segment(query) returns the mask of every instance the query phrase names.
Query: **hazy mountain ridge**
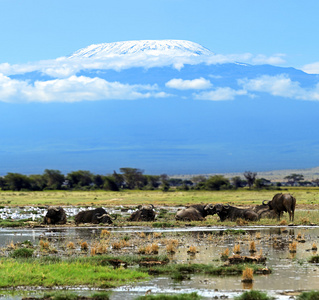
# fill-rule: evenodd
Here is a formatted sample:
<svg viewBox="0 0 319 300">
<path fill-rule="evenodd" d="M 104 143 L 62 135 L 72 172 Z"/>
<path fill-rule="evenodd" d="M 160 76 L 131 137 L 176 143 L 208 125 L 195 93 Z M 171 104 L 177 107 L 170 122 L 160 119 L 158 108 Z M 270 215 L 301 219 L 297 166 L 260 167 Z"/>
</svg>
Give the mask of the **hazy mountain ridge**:
<svg viewBox="0 0 319 300">
<path fill-rule="evenodd" d="M 285 182 L 288 180 L 285 177 L 292 174 L 301 174 L 304 176 L 304 180 L 309 181 L 319 178 L 319 167 L 313 167 L 315 168 L 299 169 L 287 169 L 283 170 L 263 171 L 258 172 L 254 171 L 251 172 L 257 172 L 257 178 L 264 178 L 270 180 L 274 182 Z M 209 176 L 218 175 L 222 175 L 226 177 L 227 178 L 231 178 L 237 176 L 244 178 L 243 173 L 245 172 L 235 172 L 231 173 L 211 173 L 207 174 L 185 175 L 173 175 L 169 177 L 178 178 L 189 179 L 195 176 L 200 175 Z"/>
</svg>

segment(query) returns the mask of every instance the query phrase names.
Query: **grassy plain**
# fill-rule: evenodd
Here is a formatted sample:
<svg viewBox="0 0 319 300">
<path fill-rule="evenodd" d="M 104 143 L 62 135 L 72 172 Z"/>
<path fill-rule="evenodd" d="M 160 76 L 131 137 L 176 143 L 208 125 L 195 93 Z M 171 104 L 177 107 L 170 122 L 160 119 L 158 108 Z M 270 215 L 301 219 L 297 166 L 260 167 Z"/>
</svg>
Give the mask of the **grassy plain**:
<svg viewBox="0 0 319 300">
<path fill-rule="evenodd" d="M 152 204 L 156 206 L 182 206 L 190 204 L 203 203 L 228 203 L 232 205 L 255 205 L 260 204 L 264 200 L 271 200 L 274 195 L 279 192 L 290 193 L 297 199 L 297 205 L 314 206 L 313 208 L 319 208 L 319 188 L 289 188 L 280 190 L 251 190 L 245 189 L 218 191 L 176 191 L 174 190 L 166 192 L 158 191 L 149 191 L 127 190 L 118 192 L 102 191 L 54 191 L 26 192 L 0 191 L 0 206 L 44 206 L 48 205 L 75 206 L 117 206 L 121 205 L 126 206 L 144 204 Z"/>
</svg>

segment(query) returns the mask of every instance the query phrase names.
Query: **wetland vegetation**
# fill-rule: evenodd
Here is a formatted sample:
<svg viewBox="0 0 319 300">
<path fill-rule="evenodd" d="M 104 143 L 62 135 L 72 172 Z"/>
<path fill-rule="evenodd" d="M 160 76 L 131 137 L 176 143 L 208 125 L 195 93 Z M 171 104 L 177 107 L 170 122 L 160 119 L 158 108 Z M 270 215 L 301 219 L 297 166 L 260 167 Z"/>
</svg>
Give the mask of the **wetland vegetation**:
<svg viewBox="0 0 319 300">
<path fill-rule="evenodd" d="M 273 197 L 275 191 L 246 189 L 222 191 L 137 191 L 133 190 L 116 192 L 96 191 L 57 191 L 23 192 L 1 191 L 0 196 L 1 205 L 13 211 L 25 209 L 37 217 L 22 220 L 10 218 L 0 220 L 2 235 L 0 239 L 0 277 L 5 279 L 0 282 L 1 289 L 42 286 L 42 288 L 73 287 L 83 287 L 106 290 L 116 289 L 122 286 L 141 285 L 163 276 L 178 285 L 183 285 L 197 278 L 202 278 L 198 282 L 199 287 L 207 282 L 223 280 L 238 282 L 240 288 L 244 271 L 252 277 L 252 284 L 260 289 L 263 276 L 273 278 L 274 285 L 278 284 L 278 262 L 288 264 L 290 268 L 299 268 L 305 272 L 311 267 L 319 271 L 317 249 L 319 233 L 312 234 L 311 228 L 315 229 L 319 219 L 317 192 L 316 188 L 293 188 L 286 191 L 292 193 L 297 199 L 297 207 L 294 224 L 289 223 L 286 213 L 280 222 L 274 219 L 264 219 L 254 222 L 248 222 L 243 220 L 219 222 L 217 216 L 210 216 L 201 222 L 177 222 L 174 217 L 178 207 L 199 203 L 226 203 L 246 207 L 253 206 Z M 75 226 L 73 216 L 69 212 L 67 225 L 58 226 L 48 226 L 41 224 L 43 216 L 39 211 L 44 209 L 49 205 L 60 205 L 74 211 L 80 207 L 104 207 L 117 218 L 113 225 L 87 224 Z M 156 208 L 157 217 L 155 222 L 127 222 L 129 213 L 140 204 L 153 204 Z M 162 296 L 145 295 L 146 299 L 173 299 Z M 22 240 L 29 231 L 32 238 Z M 255 261 L 262 256 L 265 260 Z M 93 298 L 92 292 L 87 296 Z M 274 267 L 274 275 L 270 273 Z"/>
</svg>

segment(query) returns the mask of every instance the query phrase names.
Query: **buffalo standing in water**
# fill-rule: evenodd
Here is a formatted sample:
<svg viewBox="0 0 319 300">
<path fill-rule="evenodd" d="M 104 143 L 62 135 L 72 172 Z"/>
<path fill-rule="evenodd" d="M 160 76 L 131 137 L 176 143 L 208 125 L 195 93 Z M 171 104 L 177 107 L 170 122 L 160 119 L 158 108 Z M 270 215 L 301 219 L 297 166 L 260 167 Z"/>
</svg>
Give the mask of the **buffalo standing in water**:
<svg viewBox="0 0 319 300">
<path fill-rule="evenodd" d="M 44 224 L 51 225 L 53 225 L 66 224 L 67 220 L 66 214 L 63 208 L 61 207 L 49 207 L 47 212 L 44 218 Z"/>
</svg>

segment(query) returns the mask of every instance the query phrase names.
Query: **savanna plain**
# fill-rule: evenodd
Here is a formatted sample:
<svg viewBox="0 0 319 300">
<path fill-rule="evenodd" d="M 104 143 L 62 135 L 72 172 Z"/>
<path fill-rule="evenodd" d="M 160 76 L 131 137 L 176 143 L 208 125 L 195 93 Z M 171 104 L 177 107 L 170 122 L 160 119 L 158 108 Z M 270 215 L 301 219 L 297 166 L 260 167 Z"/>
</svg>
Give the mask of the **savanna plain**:
<svg viewBox="0 0 319 300">
<path fill-rule="evenodd" d="M 74 225 L 74 215 L 69 213 L 67 225 L 43 225 L 43 215 L 36 216 L 32 219 L 0 219 L 1 232 L 0 239 L 0 294 L 3 299 L 199 299 L 299 299 L 318 299 L 319 259 L 317 248 L 319 241 L 319 188 L 298 188 L 277 190 L 254 190 L 244 189 L 221 191 L 122 191 L 118 192 L 100 191 L 86 191 L 0 192 L 0 208 L 4 210 L 15 210 L 24 208 L 30 210 L 45 209 L 49 206 L 62 206 L 70 211 L 80 208 L 104 207 L 116 220 L 111 224 L 88 224 Z M 281 219 L 263 219 L 253 222 L 242 220 L 220 222 L 217 216 L 209 216 L 202 222 L 184 222 L 175 220 L 176 210 L 192 204 L 221 203 L 241 207 L 252 207 L 261 204 L 263 200 L 270 200 L 278 192 L 293 194 L 297 201 L 294 223 L 290 221 L 288 215 L 284 214 Z M 128 217 L 137 205 L 153 204 L 157 215 L 155 222 L 129 222 Z"/>
</svg>

